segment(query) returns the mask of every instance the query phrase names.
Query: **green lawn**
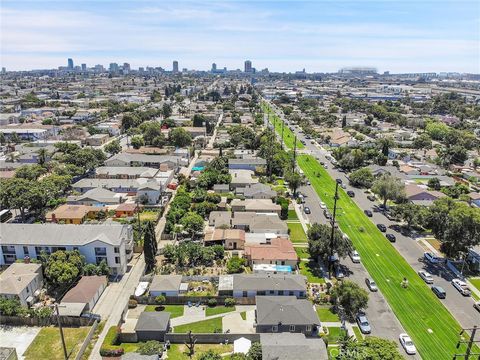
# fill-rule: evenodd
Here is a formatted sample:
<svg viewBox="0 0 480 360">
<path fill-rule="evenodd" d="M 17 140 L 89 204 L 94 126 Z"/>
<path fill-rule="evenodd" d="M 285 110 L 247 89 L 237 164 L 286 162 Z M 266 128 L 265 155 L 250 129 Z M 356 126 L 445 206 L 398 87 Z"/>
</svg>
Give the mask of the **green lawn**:
<svg viewBox="0 0 480 360">
<path fill-rule="evenodd" d="M 325 281 L 321 274 L 320 270 L 315 262 L 313 261 L 305 262 L 307 261 L 300 261 L 299 267 L 300 269 L 300 273 L 305 276 L 307 277 L 308 282 L 313 283 L 325 283 Z"/>
<path fill-rule="evenodd" d="M 262 104 L 262 108 L 266 113 L 270 115 L 269 118 L 270 122 L 275 125 L 275 129 L 280 136 L 282 133 L 282 121 L 275 113 L 270 107 L 269 105 L 264 102 Z M 284 125 L 283 134 L 283 138 L 285 146 L 290 149 L 294 149 L 294 142 L 295 136 L 291 130 L 289 129 L 288 125 Z M 304 145 L 297 139 L 296 145 L 297 149 L 303 149 Z"/>
<path fill-rule="evenodd" d="M 405 329 L 413 339 L 418 350 L 423 359 L 451 359 L 456 350 L 455 348 L 460 330 L 459 324 L 407 262 L 353 201 L 343 190 L 339 188 L 339 200 L 338 204 L 341 210 L 337 220 L 341 229 L 348 235 L 362 258 L 362 262 L 376 283 Z M 335 182 L 326 171 L 311 155 L 301 155 L 297 158 L 300 167 L 311 182 L 320 198 L 324 201 L 329 208 L 333 208 L 333 197 Z M 399 286 L 404 276 L 409 280 L 409 288 L 405 289 Z M 358 229 L 364 228 L 363 232 Z"/>
<path fill-rule="evenodd" d="M 290 238 L 293 244 L 294 243 L 306 243 L 308 242 L 307 237 L 304 231 L 301 223 L 287 223 L 288 227 L 290 231 Z"/>
<path fill-rule="evenodd" d="M 319 317 L 322 322 L 339 322 L 340 320 L 337 314 L 333 313 L 330 309 L 329 307 L 324 307 L 316 306 L 316 311 Z"/>
<path fill-rule="evenodd" d="M 213 333 L 216 329 L 223 333 L 222 326 L 222 317 L 219 317 L 206 320 L 191 323 L 177 326 L 174 327 L 174 333 L 186 333 L 191 330 L 193 334 L 194 333 Z"/>
<path fill-rule="evenodd" d="M 240 313 L 242 319 L 245 320 L 246 320 L 246 311 L 244 311 Z"/>
<path fill-rule="evenodd" d="M 338 342 L 338 340 L 341 334 L 346 332 L 344 331 L 346 330 L 341 330 L 341 328 L 339 327 L 328 327 L 329 334 L 327 336 L 328 342 L 329 344 Z"/>
<path fill-rule="evenodd" d="M 195 344 L 195 354 L 193 359 L 197 359 L 200 354 L 205 352 L 209 350 L 212 350 L 219 354 L 233 352 L 233 344 L 224 345 L 220 344 Z M 183 344 L 172 344 L 170 348 L 167 352 L 168 358 L 170 360 L 189 360 L 187 347 Z"/>
<path fill-rule="evenodd" d="M 55 327 L 44 327 L 39 332 L 24 354 L 26 360 L 48 359 L 55 360 L 63 360 L 64 358 L 60 334 L 59 329 Z M 78 328 L 63 328 L 63 330 L 67 351 L 70 355 L 70 358 L 74 359 L 89 331 L 90 327 L 80 327 Z"/>
<path fill-rule="evenodd" d="M 235 310 L 235 306 L 225 307 L 227 306 L 216 306 L 214 307 L 206 307 L 205 314 L 207 316 L 217 315 L 219 314 L 231 312 Z"/>
<path fill-rule="evenodd" d="M 183 316 L 184 312 L 184 306 L 182 305 L 163 305 L 164 309 L 163 311 L 171 313 L 170 318 L 174 318 L 178 317 Z M 147 305 L 145 309 L 146 312 L 151 312 L 156 311 L 155 308 L 159 307 L 156 305 Z"/>
<path fill-rule="evenodd" d="M 310 258 L 310 255 L 308 251 L 308 248 L 304 247 L 294 247 L 295 251 L 296 251 L 297 255 L 300 259 L 306 259 Z"/>
<path fill-rule="evenodd" d="M 288 216 L 287 220 L 298 220 L 298 218 L 295 210 L 288 210 Z"/>
<path fill-rule="evenodd" d="M 469 281 L 473 286 L 479 290 L 480 290 L 480 278 L 470 278 Z"/>
<path fill-rule="evenodd" d="M 357 339 L 358 340 L 359 340 L 363 339 L 363 335 L 360 330 L 358 326 L 352 326 L 354 333 Z"/>
<path fill-rule="evenodd" d="M 159 213 L 156 211 L 152 211 L 147 210 L 143 211 L 139 214 L 140 220 L 141 221 L 156 221 L 158 217 Z"/>
</svg>

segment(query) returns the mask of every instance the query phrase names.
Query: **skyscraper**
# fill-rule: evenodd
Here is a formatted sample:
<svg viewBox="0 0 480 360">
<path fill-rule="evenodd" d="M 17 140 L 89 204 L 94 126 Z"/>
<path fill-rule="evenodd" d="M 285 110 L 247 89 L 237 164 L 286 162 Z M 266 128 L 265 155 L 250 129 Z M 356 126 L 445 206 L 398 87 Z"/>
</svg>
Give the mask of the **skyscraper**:
<svg viewBox="0 0 480 360">
<path fill-rule="evenodd" d="M 250 60 L 246 60 L 244 64 L 244 72 L 247 73 L 251 73 L 252 71 L 252 62 Z"/>
<path fill-rule="evenodd" d="M 68 63 L 67 67 L 69 70 L 73 70 L 74 66 L 73 60 L 72 58 L 68 58 Z"/>
<path fill-rule="evenodd" d="M 212 63 L 211 73 L 212 72 L 216 72 L 217 71 L 217 67 L 216 63 Z"/>
<path fill-rule="evenodd" d="M 109 71 L 113 73 L 117 73 L 119 71 L 119 67 L 117 63 L 110 63 L 109 67 Z"/>
<path fill-rule="evenodd" d="M 81 63 L 81 67 L 82 71 L 86 71 L 87 70 L 87 66 L 84 62 L 82 65 Z"/>
<path fill-rule="evenodd" d="M 177 73 L 179 72 L 178 61 L 173 61 L 173 73 Z"/>
</svg>

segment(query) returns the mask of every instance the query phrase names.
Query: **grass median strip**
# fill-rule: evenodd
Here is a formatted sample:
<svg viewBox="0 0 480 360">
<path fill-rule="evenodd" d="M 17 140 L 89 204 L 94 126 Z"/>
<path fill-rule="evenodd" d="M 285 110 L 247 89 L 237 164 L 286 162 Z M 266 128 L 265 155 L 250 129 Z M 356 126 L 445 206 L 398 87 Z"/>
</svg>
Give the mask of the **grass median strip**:
<svg viewBox="0 0 480 360">
<path fill-rule="evenodd" d="M 277 133 L 281 136 L 282 132 L 282 121 L 278 115 L 274 112 L 268 104 L 264 102 L 262 105 L 263 110 L 269 115 L 269 120 L 274 126 Z M 286 147 L 290 149 L 294 149 L 295 136 L 293 132 L 289 128 L 285 123 L 283 131 L 283 140 Z M 305 147 L 298 138 L 296 144 L 297 149 L 302 149 Z"/>
<path fill-rule="evenodd" d="M 348 235 L 362 258 L 362 262 L 377 284 L 403 326 L 412 338 L 423 359 L 451 359 L 455 352 L 460 326 L 456 320 L 418 276 L 415 271 L 365 215 L 352 199 L 348 197 L 341 188 L 337 205 L 340 209 L 337 220 L 342 231 Z M 301 155 L 297 157 L 299 165 L 312 184 L 320 198 L 326 203 L 329 208 L 333 208 L 333 197 L 335 186 L 335 181 L 317 161 L 311 155 Z M 406 290 L 400 286 L 403 276 L 409 280 L 409 286 Z"/>
</svg>

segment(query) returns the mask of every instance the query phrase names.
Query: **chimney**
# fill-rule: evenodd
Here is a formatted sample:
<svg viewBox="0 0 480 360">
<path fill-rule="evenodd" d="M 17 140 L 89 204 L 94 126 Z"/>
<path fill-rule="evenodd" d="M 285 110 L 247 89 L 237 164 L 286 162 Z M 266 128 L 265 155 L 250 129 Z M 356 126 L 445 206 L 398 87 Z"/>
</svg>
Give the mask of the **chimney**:
<svg viewBox="0 0 480 360">
<path fill-rule="evenodd" d="M 52 221 L 53 223 L 57 223 L 57 221 L 55 213 L 52 213 Z"/>
</svg>

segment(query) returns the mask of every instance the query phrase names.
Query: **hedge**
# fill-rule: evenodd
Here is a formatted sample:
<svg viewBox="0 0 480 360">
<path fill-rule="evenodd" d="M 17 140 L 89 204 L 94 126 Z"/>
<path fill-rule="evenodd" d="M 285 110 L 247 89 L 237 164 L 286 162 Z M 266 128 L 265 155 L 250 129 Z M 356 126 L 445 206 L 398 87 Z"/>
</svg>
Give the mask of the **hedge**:
<svg viewBox="0 0 480 360">
<path fill-rule="evenodd" d="M 124 351 L 123 347 L 117 345 L 119 336 L 118 330 L 117 326 L 113 326 L 109 328 L 109 329 L 100 349 L 100 355 L 107 357 L 117 357 L 123 355 Z"/>
</svg>

